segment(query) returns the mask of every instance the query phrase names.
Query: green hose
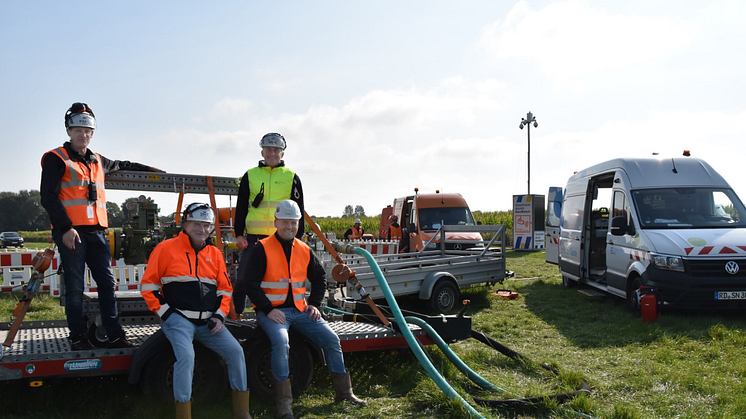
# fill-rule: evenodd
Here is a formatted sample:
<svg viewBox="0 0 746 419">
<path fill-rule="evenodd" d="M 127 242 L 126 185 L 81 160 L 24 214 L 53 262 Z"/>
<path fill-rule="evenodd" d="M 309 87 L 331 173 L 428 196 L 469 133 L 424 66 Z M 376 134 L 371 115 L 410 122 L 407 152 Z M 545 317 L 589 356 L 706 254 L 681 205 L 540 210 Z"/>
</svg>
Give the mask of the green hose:
<svg viewBox="0 0 746 419">
<path fill-rule="evenodd" d="M 400 330 L 406 341 L 420 363 L 434 382 L 450 400 L 458 400 L 464 407 L 472 417 L 484 419 L 484 417 L 462 398 L 439 373 L 432 364 L 416 340 L 410 329 L 406 326 L 406 321 L 377 263 L 370 253 L 364 249 L 359 247 L 355 249 L 356 253 L 366 258 L 393 313 L 395 319 L 400 326 Z"/>
<path fill-rule="evenodd" d="M 427 334 L 437 345 L 450 361 L 464 374 L 472 381 L 478 385 L 483 389 L 494 392 L 501 392 L 508 393 L 508 391 L 493 384 L 483 378 L 464 363 L 451 349 L 428 323 L 419 318 L 410 316 L 405 318 L 406 321 L 416 325 L 423 329 Z"/>
</svg>

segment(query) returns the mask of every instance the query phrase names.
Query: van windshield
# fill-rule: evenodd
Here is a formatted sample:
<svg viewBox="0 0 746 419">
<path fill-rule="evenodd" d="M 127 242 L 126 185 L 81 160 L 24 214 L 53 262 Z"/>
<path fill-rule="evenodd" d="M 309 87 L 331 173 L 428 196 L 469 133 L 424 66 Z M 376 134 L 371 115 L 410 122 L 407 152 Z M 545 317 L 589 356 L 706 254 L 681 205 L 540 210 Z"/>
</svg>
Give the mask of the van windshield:
<svg viewBox="0 0 746 419">
<path fill-rule="evenodd" d="M 746 227 L 746 209 L 733 191 L 729 189 L 713 188 L 667 188 L 659 189 L 633 190 L 632 195 L 642 229 L 689 228 L 739 228 Z"/>
<path fill-rule="evenodd" d="M 455 207 L 447 208 L 440 207 L 438 208 L 425 208 L 419 209 L 420 227 L 423 230 L 436 230 L 440 228 L 443 221 L 446 225 L 475 225 L 473 217 L 471 213 L 467 207 Z"/>
</svg>

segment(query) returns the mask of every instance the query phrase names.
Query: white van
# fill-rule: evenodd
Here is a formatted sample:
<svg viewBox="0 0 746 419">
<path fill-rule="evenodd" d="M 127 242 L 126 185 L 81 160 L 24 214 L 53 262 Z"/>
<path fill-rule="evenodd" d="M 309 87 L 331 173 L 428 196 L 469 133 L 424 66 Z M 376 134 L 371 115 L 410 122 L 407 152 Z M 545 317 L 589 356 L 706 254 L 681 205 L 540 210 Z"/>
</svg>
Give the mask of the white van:
<svg viewBox="0 0 746 419">
<path fill-rule="evenodd" d="M 741 201 L 723 178 L 703 160 L 691 157 L 655 158 L 613 159 L 578 172 L 569 179 L 563 195 L 560 224 L 558 258 L 547 262 L 558 263 L 565 287 L 572 287 L 579 282 L 627 299 L 630 310 L 639 310 L 641 293 L 655 295 L 659 305 L 686 308 L 733 308 L 746 306 L 746 209 Z M 550 200 L 547 205 L 558 205 Z"/>
</svg>

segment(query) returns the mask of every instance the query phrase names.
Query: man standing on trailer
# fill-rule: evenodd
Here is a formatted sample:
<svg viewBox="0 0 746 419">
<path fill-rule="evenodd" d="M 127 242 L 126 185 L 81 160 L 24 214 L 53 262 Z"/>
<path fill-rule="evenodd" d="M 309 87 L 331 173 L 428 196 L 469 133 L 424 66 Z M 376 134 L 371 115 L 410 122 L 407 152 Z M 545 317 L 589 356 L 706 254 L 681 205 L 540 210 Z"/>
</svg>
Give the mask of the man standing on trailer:
<svg viewBox="0 0 746 419">
<path fill-rule="evenodd" d="M 336 393 L 335 402 L 346 400 L 356 404 L 366 403 L 355 396 L 351 387 L 350 376 L 345 367 L 339 338 L 322 318 L 319 309 L 326 290 L 326 275 L 321 263 L 307 245 L 296 237 L 303 212 L 293 200 L 285 200 L 278 205 L 274 217 L 275 234 L 259 241 L 250 252 L 246 274 L 238 279 L 245 287 L 257 313 L 257 321 L 271 340 L 271 366 L 276 397 L 277 417 L 283 419 L 293 418 L 291 382 L 289 375 L 289 330 L 290 326 L 323 349 Z M 307 277 L 311 284 L 310 297 L 305 298 Z"/>
<path fill-rule="evenodd" d="M 131 347 L 119 322 L 115 296 L 115 280 L 111 270 L 111 251 L 104 235 L 108 224 L 104 183 L 106 173 L 121 170 L 149 171 L 162 172 L 162 170 L 137 163 L 126 161 L 111 160 L 91 151 L 88 147 L 96 128 L 95 114 L 87 104 L 75 102 L 65 113 L 65 127 L 70 140 L 59 147 L 44 154 L 41 161 L 42 173 L 40 190 L 41 204 L 48 213 L 52 224 L 52 236 L 58 247 L 64 272 L 65 308 L 72 350 L 84 350 L 93 348 L 87 336 L 87 325 L 83 310 L 83 297 L 86 263 L 97 286 L 101 319 L 107 334 L 109 348 L 122 348 Z"/>
<path fill-rule="evenodd" d="M 173 387 L 177 419 L 191 419 L 191 404 L 192 384 L 195 356 L 193 342 L 194 338 L 218 354 L 226 361 L 230 384 L 233 391 L 233 418 L 251 419 L 249 412 L 249 395 L 244 354 L 242 347 L 223 324 L 229 311 L 232 289 L 221 250 L 207 242 L 214 224 L 214 213 L 208 204 L 192 203 L 183 212 L 183 229 L 177 237 L 158 244 L 152 253 L 141 283 L 141 293 L 151 310 L 162 318 L 161 328 L 172 345 L 176 359 L 173 369 Z"/>
<path fill-rule="evenodd" d="M 303 212 L 304 207 L 303 192 L 300 179 L 296 173 L 285 166 L 283 159 L 286 142 L 283 136 L 277 133 L 269 133 L 264 135 L 259 143 L 263 160 L 259 161 L 258 166 L 250 169 L 243 175 L 240 183 L 237 202 L 234 233 L 236 240 L 237 247 L 243 250 L 241 254 L 237 278 L 242 278 L 247 268 L 246 260 L 251 249 L 259 240 L 274 234 L 275 230 L 273 222 L 275 209 L 280 202 L 287 199 L 294 200 Z M 245 307 L 246 292 L 238 285 L 234 290 L 234 302 L 236 313 L 241 314 Z M 305 224 L 301 222 L 296 237 L 302 238 Z"/>
</svg>

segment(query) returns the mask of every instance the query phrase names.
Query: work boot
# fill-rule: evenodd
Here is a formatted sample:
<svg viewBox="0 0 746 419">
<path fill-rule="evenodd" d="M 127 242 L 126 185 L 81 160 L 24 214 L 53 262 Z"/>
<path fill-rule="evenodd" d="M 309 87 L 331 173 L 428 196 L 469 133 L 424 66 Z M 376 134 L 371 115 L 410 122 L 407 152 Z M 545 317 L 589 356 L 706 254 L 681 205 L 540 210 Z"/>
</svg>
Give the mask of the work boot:
<svg viewBox="0 0 746 419">
<path fill-rule="evenodd" d="M 343 373 L 331 373 L 332 381 L 333 386 L 336 392 L 335 402 L 348 401 L 357 404 L 367 404 L 364 400 L 359 399 L 354 394 L 351 386 L 351 382 L 349 372 Z"/>
<path fill-rule="evenodd" d="M 252 418 L 249 412 L 249 391 L 239 391 L 234 389 L 232 392 L 233 412 L 233 418 L 236 419 L 252 419 Z"/>
<path fill-rule="evenodd" d="M 108 338 L 108 348 L 133 348 L 137 346 L 128 340 L 124 331 L 120 329 L 120 331 L 114 334 Z"/>
<path fill-rule="evenodd" d="M 86 334 L 84 333 L 73 337 L 72 336 L 69 338 L 70 342 L 71 350 L 76 351 L 88 350 L 93 349 L 93 345 L 90 342 Z"/>
<path fill-rule="evenodd" d="M 292 411 L 292 403 L 293 399 L 290 379 L 286 379 L 282 381 L 274 381 L 275 394 L 276 398 L 277 418 L 280 419 L 294 419 Z"/>
<path fill-rule="evenodd" d="M 191 400 L 183 403 L 181 402 L 175 401 L 175 405 L 176 411 L 175 419 L 192 419 L 191 412 Z"/>
</svg>

